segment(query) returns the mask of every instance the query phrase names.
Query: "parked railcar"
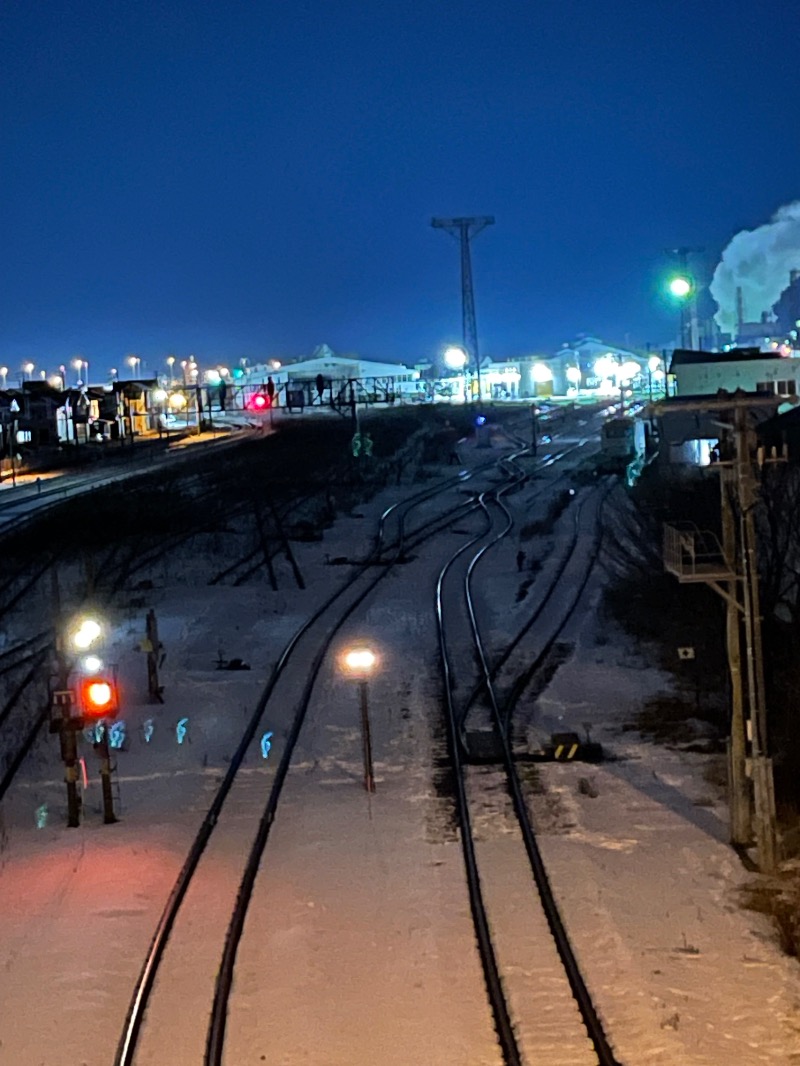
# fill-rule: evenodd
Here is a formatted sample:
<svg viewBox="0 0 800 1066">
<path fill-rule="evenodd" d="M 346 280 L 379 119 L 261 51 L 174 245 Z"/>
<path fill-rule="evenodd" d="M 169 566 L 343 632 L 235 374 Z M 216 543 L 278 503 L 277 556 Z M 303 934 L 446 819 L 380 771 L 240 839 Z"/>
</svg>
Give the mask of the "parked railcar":
<svg viewBox="0 0 800 1066">
<path fill-rule="evenodd" d="M 626 415 L 608 419 L 601 428 L 601 447 L 598 468 L 601 473 L 625 473 L 628 465 L 636 460 L 644 460 L 646 453 L 646 428 L 643 420 Z"/>
</svg>

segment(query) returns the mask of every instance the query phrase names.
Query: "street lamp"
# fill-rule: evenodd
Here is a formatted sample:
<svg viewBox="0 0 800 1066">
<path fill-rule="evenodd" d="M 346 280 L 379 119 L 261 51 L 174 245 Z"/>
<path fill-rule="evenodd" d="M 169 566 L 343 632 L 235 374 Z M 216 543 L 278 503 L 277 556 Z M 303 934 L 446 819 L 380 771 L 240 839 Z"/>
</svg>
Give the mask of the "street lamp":
<svg viewBox="0 0 800 1066">
<path fill-rule="evenodd" d="M 60 387 L 61 391 L 65 391 L 67 387 L 67 376 L 66 365 L 60 364 L 58 368 L 59 372 L 60 381 L 61 381 Z"/>
<path fill-rule="evenodd" d="M 467 354 L 461 347 L 455 346 L 450 346 L 445 350 L 443 358 L 446 366 L 450 368 L 462 371 L 464 376 L 463 382 L 464 392 L 464 402 L 468 404 L 468 391 L 467 376 L 465 368 L 467 363 Z"/>
<path fill-rule="evenodd" d="M 0 375 L 2 378 L 2 389 L 5 390 L 7 386 L 7 381 L 8 367 L 4 366 L 0 366 Z"/>
<path fill-rule="evenodd" d="M 358 646 L 347 650 L 342 656 L 341 663 L 346 674 L 359 682 L 364 774 L 364 787 L 369 794 L 376 791 L 373 771 L 368 703 L 368 680 L 377 662 L 377 655 L 367 646 Z"/>
<path fill-rule="evenodd" d="M 659 356 L 653 355 L 649 357 L 648 364 L 649 388 L 649 399 L 651 403 L 653 399 L 653 376 L 658 374 L 661 368 L 661 360 Z"/>
<path fill-rule="evenodd" d="M 531 368 L 531 377 L 534 383 L 534 393 L 538 396 L 539 389 L 538 386 L 552 381 L 553 376 L 552 371 L 548 366 L 543 363 L 534 363 Z"/>
<path fill-rule="evenodd" d="M 670 292 L 680 303 L 680 342 L 683 347 L 687 347 L 693 350 L 697 349 L 699 343 L 696 302 L 695 303 L 696 287 L 692 275 L 683 273 L 675 275 L 670 279 L 668 287 Z"/>
<path fill-rule="evenodd" d="M 175 357 L 171 355 L 167 357 L 166 362 L 169 368 L 169 383 L 171 387 L 174 381 L 173 374 L 173 368 L 175 361 Z"/>
<path fill-rule="evenodd" d="M 582 376 L 580 368 L 576 366 L 571 366 L 566 369 L 566 378 L 576 390 L 578 396 L 580 393 L 580 387 Z"/>
<path fill-rule="evenodd" d="M 140 357 L 134 355 L 130 355 L 126 360 L 129 366 L 131 367 L 134 377 L 138 377 L 138 368 L 141 361 Z"/>
<path fill-rule="evenodd" d="M 24 382 L 25 378 L 26 373 L 29 380 L 35 367 L 35 365 L 31 362 L 27 362 L 22 365 L 23 377 Z"/>
<path fill-rule="evenodd" d="M 187 369 L 188 363 L 186 359 L 181 361 L 182 375 L 184 387 L 187 383 Z"/>
<path fill-rule="evenodd" d="M 81 373 L 85 362 L 81 359 L 77 358 L 72 360 L 72 365 L 76 372 L 76 385 L 81 385 L 83 382 Z"/>
</svg>

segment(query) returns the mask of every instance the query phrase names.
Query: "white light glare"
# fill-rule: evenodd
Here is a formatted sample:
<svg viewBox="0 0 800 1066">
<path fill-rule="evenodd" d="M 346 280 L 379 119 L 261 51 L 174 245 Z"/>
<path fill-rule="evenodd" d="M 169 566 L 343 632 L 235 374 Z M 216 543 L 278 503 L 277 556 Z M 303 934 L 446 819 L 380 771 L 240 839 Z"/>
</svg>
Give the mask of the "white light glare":
<svg viewBox="0 0 800 1066">
<path fill-rule="evenodd" d="M 88 649 L 100 636 L 102 632 L 102 628 L 96 620 L 92 619 L 84 619 L 77 630 L 73 633 L 71 638 L 73 646 L 81 650 Z"/>
<path fill-rule="evenodd" d="M 464 367 L 467 361 L 467 356 L 463 349 L 459 347 L 453 346 L 446 349 L 444 353 L 444 361 L 447 366 L 453 369 L 459 369 Z"/>
<path fill-rule="evenodd" d="M 346 669 L 352 673 L 368 674 L 376 662 L 377 656 L 368 648 L 354 648 L 345 653 L 343 660 Z"/>
</svg>

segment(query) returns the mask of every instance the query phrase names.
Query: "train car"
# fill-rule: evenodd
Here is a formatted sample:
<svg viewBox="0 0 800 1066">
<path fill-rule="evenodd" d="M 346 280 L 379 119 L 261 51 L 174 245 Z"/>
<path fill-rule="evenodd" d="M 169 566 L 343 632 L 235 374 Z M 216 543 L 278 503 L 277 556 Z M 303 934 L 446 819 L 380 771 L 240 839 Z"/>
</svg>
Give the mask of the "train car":
<svg viewBox="0 0 800 1066">
<path fill-rule="evenodd" d="M 602 473 L 624 473 L 629 465 L 636 460 L 644 460 L 646 453 L 646 428 L 643 420 L 628 416 L 621 416 L 607 420 L 603 425 L 601 431 L 601 446 L 598 469 Z"/>
</svg>

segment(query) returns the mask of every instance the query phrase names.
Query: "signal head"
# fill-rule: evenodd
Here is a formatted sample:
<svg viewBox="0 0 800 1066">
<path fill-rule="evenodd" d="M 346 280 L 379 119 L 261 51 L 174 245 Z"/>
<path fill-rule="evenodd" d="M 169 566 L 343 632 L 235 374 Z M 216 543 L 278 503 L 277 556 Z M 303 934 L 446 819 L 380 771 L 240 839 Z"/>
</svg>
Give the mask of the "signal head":
<svg viewBox="0 0 800 1066">
<path fill-rule="evenodd" d="M 110 718 L 115 717 L 118 712 L 119 706 L 117 687 L 115 681 L 108 677 L 102 676 L 90 676 L 82 679 L 80 685 L 81 703 L 84 715 L 88 718 L 95 719 Z"/>
</svg>

